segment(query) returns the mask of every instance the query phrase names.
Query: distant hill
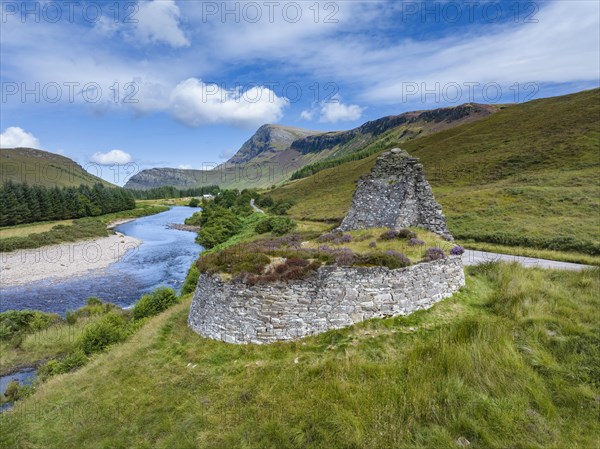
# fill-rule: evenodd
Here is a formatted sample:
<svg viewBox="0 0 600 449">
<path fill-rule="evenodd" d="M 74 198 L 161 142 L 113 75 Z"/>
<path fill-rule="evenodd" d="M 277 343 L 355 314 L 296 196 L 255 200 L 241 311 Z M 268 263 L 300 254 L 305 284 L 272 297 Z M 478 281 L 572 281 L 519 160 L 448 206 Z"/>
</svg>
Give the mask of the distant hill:
<svg viewBox="0 0 600 449">
<path fill-rule="evenodd" d="M 589 252 L 597 251 L 599 240 L 600 188 L 598 178 L 600 167 L 600 88 L 569 95 L 538 100 L 511 106 L 478 121 L 464 124 L 407 142 L 385 134 L 371 145 L 383 143 L 381 151 L 397 146 L 420 158 L 438 201 L 442 204 L 451 231 L 455 237 L 497 243 Z M 361 175 L 369 172 L 378 154 L 374 154 L 364 159 L 345 163 L 275 189 L 271 194 L 277 200 L 291 200 L 297 203 L 289 212 L 298 218 L 339 222 L 349 208 L 356 182 Z"/>
<path fill-rule="evenodd" d="M 169 185 L 181 188 L 186 188 L 215 184 L 225 188 L 265 188 L 289 179 L 296 172 L 304 167 L 335 160 L 362 151 L 377 151 L 370 146 L 384 138 L 402 142 L 434 133 L 451 127 L 481 119 L 499 110 L 499 106 L 474 104 L 472 103 L 454 107 L 404 113 L 399 115 L 386 117 L 366 123 L 357 128 L 347 131 L 321 132 L 277 125 L 263 125 L 257 131 L 240 149 L 231 159 L 213 170 L 208 171 L 165 168 L 145 170 L 132 177 L 124 187 L 134 189 L 145 189 Z"/>
<path fill-rule="evenodd" d="M 190 170 L 167 168 L 156 168 L 144 170 L 130 178 L 125 187 L 138 190 L 166 186 L 172 186 L 182 189 L 217 184 L 223 187 L 245 187 L 248 182 L 246 174 L 251 170 L 255 171 L 256 167 L 264 168 L 266 174 L 262 178 L 261 186 L 275 184 L 274 178 L 268 180 L 269 165 L 274 166 L 292 164 L 293 167 L 302 166 L 315 159 L 311 157 L 306 158 L 306 162 L 298 162 L 302 157 L 301 153 L 288 151 L 292 142 L 320 132 L 298 128 L 275 125 L 262 125 L 249 140 L 245 142 L 231 159 L 212 170 Z"/>
<path fill-rule="evenodd" d="M 74 161 L 64 156 L 40 150 L 28 148 L 0 149 L 0 183 L 10 181 L 32 185 L 41 185 L 46 187 L 65 186 L 93 185 L 98 183 L 111 187 L 115 186 L 89 173 Z"/>
</svg>

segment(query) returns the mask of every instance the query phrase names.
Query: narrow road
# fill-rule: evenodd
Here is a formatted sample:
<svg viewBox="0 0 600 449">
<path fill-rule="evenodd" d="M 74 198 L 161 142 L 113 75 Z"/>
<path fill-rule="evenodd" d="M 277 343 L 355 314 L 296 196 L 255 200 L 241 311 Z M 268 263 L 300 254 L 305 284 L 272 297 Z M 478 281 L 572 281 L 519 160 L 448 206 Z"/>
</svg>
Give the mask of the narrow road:
<svg viewBox="0 0 600 449">
<path fill-rule="evenodd" d="M 266 213 L 255 205 L 255 200 L 253 199 L 251 199 L 250 202 L 251 207 L 257 212 L 260 213 L 264 214 Z"/>
<path fill-rule="evenodd" d="M 501 261 L 504 262 L 517 262 L 526 267 L 533 267 L 553 269 L 573 270 L 577 271 L 593 267 L 592 266 L 574 263 L 564 262 L 520 256 L 512 255 L 500 254 L 488 252 L 472 250 L 467 249 L 463 255 L 463 261 L 464 265 L 476 265 L 487 262 Z"/>
</svg>

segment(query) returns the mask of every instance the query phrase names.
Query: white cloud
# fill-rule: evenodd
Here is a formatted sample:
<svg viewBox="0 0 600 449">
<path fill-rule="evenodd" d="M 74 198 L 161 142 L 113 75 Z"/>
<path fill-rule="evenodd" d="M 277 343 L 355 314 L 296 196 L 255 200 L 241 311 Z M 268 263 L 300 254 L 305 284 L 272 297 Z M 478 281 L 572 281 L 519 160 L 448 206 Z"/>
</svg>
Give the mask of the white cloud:
<svg viewBox="0 0 600 449">
<path fill-rule="evenodd" d="M 117 149 L 113 149 L 113 150 L 103 153 L 98 152 L 94 153 L 91 159 L 94 162 L 102 165 L 121 164 L 126 164 L 132 161 L 131 155 L 121 150 Z"/>
<path fill-rule="evenodd" d="M 180 164 L 178 167 L 178 169 L 188 170 L 192 169 L 192 166 L 189 164 Z"/>
<path fill-rule="evenodd" d="M 336 123 L 339 121 L 352 121 L 360 119 L 364 110 L 365 109 L 357 105 L 349 104 L 347 105 L 342 102 L 340 97 L 336 95 L 329 100 L 322 103 L 320 113 L 320 117 L 319 121 L 325 123 Z"/>
<path fill-rule="evenodd" d="M 225 123 L 243 127 L 249 127 L 276 122 L 283 116 L 283 109 L 288 106 L 289 102 L 286 98 L 279 97 L 271 90 L 262 86 L 255 86 L 243 92 L 238 89 L 224 89 L 214 84 L 206 84 L 195 78 L 189 78 L 176 86 L 171 95 L 169 110 L 175 118 L 186 125 L 196 127 L 206 124 Z"/>
<path fill-rule="evenodd" d="M 152 43 L 161 42 L 166 43 L 173 47 L 186 47 L 190 45 L 190 42 L 180 27 L 180 11 L 174 0 L 155 0 L 151 1 L 143 1 L 138 3 L 139 9 L 135 15 L 135 19 L 138 21 L 135 32 L 135 36 L 141 43 Z"/>
<path fill-rule="evenodd" d="M 39 149 L 41 148 L 40 142 L 36 137 L 19 127 L 8 127 L 4 132 L 0 134 L 0 148 L 15 148 L 19 147 Z"/>
<path fill-rule="evenodd" d="M 303 110 L 300 115 L 301 119 L 305 120 L 310 121 L 312 120 L 314 115 L 314 111 L 310 110 Z"/>
</svg>

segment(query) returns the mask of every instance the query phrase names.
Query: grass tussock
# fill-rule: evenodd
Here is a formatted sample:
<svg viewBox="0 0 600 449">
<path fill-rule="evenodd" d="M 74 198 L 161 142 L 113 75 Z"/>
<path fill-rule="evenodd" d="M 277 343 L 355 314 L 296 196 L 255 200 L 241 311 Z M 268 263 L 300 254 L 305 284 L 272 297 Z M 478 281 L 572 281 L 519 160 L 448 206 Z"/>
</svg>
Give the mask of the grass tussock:
<svg viewBox="0 0 600 449">
<path fill-rule="evenodd" d="M 600 388 L 599 271 L 565 272 L 525 269 L 515 264 L 489 264 L 469 269 L 466 289 L 430 309 L 404 317 L 368 321 L 347 329 L 333 331 L 296 342 L 262 346 L 232 345 L 201 338 L 186 327 L 189 298 L 150 321 L 130 340 L 101 355 L 75 373 L 56 376 L 2 417 L 0 424 L 0 446 L 26 448 L 134 447 L 177 448 L 455 448 L 468 441 L 471 448 L 594 448 L 600 429 L 598 418 Z M 52 411 L 52 418 L 28 413 L 34 408 Z"/>
</svg>

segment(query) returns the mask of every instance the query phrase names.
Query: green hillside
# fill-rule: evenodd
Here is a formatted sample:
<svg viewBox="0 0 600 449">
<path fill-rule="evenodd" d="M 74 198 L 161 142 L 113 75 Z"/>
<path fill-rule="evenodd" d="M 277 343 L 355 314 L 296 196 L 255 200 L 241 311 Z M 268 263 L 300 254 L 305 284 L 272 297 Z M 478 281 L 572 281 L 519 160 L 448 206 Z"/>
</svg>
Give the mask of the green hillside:
<svg viewBox="0 0 600 449">
<path fill-rule="evenodd" d="M 19 449 L 150 448 L 371 449 L 404 448 L 420 449 L 497 448 L 563 449 L 596 447 L 600 430 L 598 415 L 600 364 L 598 271 L 566 272 L 532 269 L 503 264 L 468 269 L 466 286 L 461 292 L 427 310 L 404 317 L 371 320 L 352 327 L 293 342 L 264 345 L 233 345 L 201 338 L 187 327 L 190 298 L 148 322 L 139 332 L 73 373 L 57 375 L 36 388 L 34 395 L 17 403 L 15 409 L 0 416 L 0 447 Z M 48 329 L 25 337 L 21 346 L 43 353 L 50 336 L 63 351 L 74 344 L 64 336 L 79 335 L 77 323 L 67 330 Z"/>
<path fill-rule="evenodd" d="M 402 143 L 401 147 L 421 160 L 438 201 L 442 204 L 449 226 L 455 237 L 493 243 L 585 252 L 591 254 L 599 254 L 600 194 L 598 175 L 600 164 L 600 88 L 570 95 L 539 100 L 511 106 L 480 120 Z M 271 194 L 276 199 L 294 200 L 297 204 L 289 211 L 293 216 L 306 219 L 340 221 L 349 208 L 357 179 L 371 170 L 377 155 L 362 160 L 349 162 L 275 189 Z M 387 139 L 386 150 L 400 143 Z"/>
<path fill-rule="evenodd" d="M 75 187 L 82 184 L 90 186 L 100 183 L 110 188 L 115 186 L 89 173 L 74 161 L 64 156 L 40 150 L 27 148 L 0 149 L 0 183 L 11 181 L 18 183 L 26 183 L 30 185 L 41 185 L 47 187 Z"/>
</svg>

